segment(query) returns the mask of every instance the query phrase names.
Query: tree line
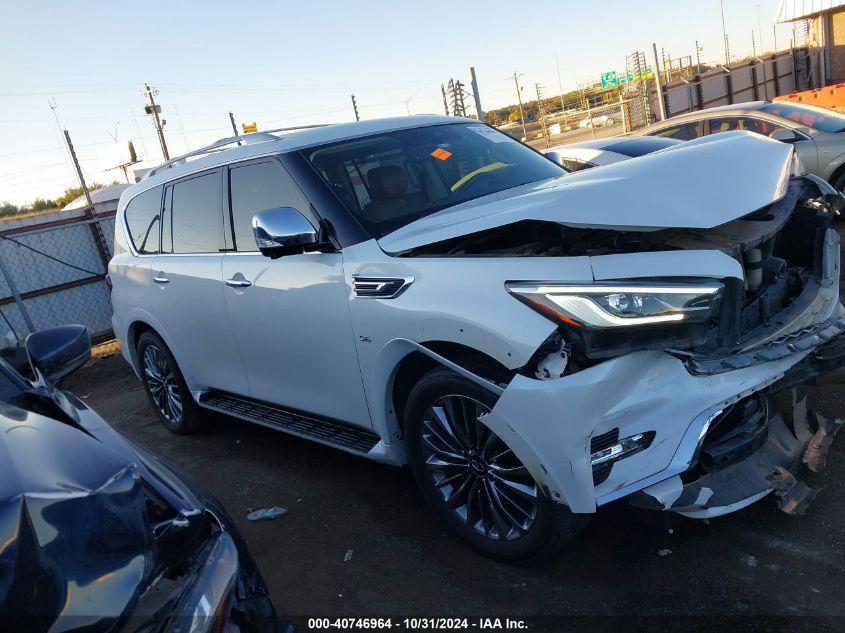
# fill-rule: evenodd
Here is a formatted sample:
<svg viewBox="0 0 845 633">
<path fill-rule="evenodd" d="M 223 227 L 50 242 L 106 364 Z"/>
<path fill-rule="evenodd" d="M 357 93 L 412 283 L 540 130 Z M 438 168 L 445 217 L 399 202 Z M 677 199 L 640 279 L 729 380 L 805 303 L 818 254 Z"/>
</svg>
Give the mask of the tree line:
<svg viewBox="0 0 845 633">
<path fill-rule="evenodd" d="M 12 216 L 60 209 L 84 194 L 83 190 L 81 186 L 67 188 L 59 197 L 53 199 L 37 198 L 30 203 L 22 205 L 16 205 L 6 201 L 0 203 L 0 218 L 4 218 Z M 100 189 L 105 185 L 100 183 L 94 182 L 88 186 L 90 192 Z M 117 184 L 116 180 L 111 184 Z"/>
</svg>

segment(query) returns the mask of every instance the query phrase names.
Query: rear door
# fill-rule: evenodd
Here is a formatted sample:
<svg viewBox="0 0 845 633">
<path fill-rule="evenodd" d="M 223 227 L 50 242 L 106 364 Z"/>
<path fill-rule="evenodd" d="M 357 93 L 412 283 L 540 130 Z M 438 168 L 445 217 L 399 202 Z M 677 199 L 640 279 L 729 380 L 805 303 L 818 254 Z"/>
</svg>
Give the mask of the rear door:
<svg viewBox="0 0 845 633">
<path fill-rule="evenodd" d="M 248 382 L 229 325 L 221 281 L 221 266 L 224 252 L 228 246 L 224 233 L 223 200 L 223 169 L 212 169 L 172 182 L 165 188 L 163 209 L 160 253 L 153 262 L 153 311 L 165 332 L 183 372 L 201 389 L 215 388 L 245 395 L 249 394 Z"/>
<path fill-rule="evenodd" d="M 247 371 L 252 396 L 258 400 L 339 420 L 368 429 L 371 425 L 353 338 L 348 305 L 350 293 L 345 281 L 341 252 L 288 255 L 272 260 L 258 253 L 251 227 L 252 216 L 259 211 L 275 207 L 293 207 L 303 213 L 316 228 L 320 221 L 306 197 L 277 158 L 270 157 L 231 165 L 227 169 L 235 250 L 222 257 L 222 275 L 225 300 L 234 337 Z"/>
</svg>

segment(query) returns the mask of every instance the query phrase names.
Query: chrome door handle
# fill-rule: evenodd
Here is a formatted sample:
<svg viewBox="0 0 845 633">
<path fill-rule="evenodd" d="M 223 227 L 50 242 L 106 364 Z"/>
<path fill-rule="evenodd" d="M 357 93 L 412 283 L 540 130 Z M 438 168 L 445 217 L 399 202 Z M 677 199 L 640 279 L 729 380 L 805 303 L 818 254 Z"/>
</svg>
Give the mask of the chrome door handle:
<svg viewBox="0 0 845 633">
<path fill-rule="evenodd" d="M 166 277 L 162 276 L 164 275 L 160 273 L 159 274 L 153 277 L 153 281 L 160 284 L 165 284 L 170 283 L 170 279 Z"/>
<path fill-rule="evenodd" d="M 238 288 L 243 288 L 250 287 L 253 283 L 243 278 L 230 278 L 225 280 L 225 284 L 231 287 Z"/>
</svg>

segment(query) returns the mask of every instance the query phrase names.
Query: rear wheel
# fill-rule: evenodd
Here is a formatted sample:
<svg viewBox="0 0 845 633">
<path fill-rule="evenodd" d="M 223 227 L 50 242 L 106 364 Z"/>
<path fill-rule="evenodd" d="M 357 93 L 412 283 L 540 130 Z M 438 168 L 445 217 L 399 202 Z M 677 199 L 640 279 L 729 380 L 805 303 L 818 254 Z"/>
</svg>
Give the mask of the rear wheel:
<svg viewBox="0 0 845 633">
<path fill-rule="evenodd" d="M 162 339 L 155 333 L 149 331 L 142 334 L 138 341 L 137 354 L 140 371 L 147 396 L 161 423 L 174 434 L 185 435 L 198 431 L 204 426 L 200 408 L 194 401 L 172 354 Z"/>
<path fill-rule="evenodd" d="M 406 443 L 410 465 L 426 500 L 456 535 L 487 556 L 511 563 L 524 563 L 551 557 L 581 530 L 586 521 L 584 515 L 575 515 L 566 507 L 547 499 L 525 466 L 502 439 L 480 421 L 479 417 L 489 412 L 495 404 L 495 396 L 484 388 L 444 368 L 436 368 L 422 378 L 411 391 L 405 410 Z"/>
</svg>

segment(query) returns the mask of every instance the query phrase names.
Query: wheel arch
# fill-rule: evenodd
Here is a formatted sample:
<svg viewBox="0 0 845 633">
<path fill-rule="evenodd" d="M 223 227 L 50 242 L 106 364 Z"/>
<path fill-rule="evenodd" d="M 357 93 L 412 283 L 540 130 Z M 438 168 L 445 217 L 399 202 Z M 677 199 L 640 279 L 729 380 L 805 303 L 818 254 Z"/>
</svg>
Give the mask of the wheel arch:
<svg viewBox="0 0 845 633">
<path fill-rule="evenodd" d="M 408 393 L 415 383 L 433 368 L 444 366 L 500 396 L 516 371 L 507 368 L 494 358 L 476 349 L 450 341 L 436 341 L 416 342 L 406 339 L 395 339 L 385 346 L 376 361 L 374 383 L 377 394 L 375 401 L 380 403 L 378 410 L 372 412 L 374 428 L 388 444 L 400 441 L 403 437 L 402 420 Z"/>
<path fill-rule="evenodd" d="M 146 332 L 152 332 L 161 338 L 176 360 L 179 370 L 192 392 L 197 388 L 190 371 L 179 351 L 178 346 L 175 346 L 172 340 L 164 333 L 162 328 L 158 327 L 151 319 L 140 317 L 131 321 L 127 331 L 128 352 L 131 359 L 132 366 L 136 374 L 140 377 L 139 368 L 139 360 L 137 356 L 137 346 L 141 336 Z"/>
</svg>

